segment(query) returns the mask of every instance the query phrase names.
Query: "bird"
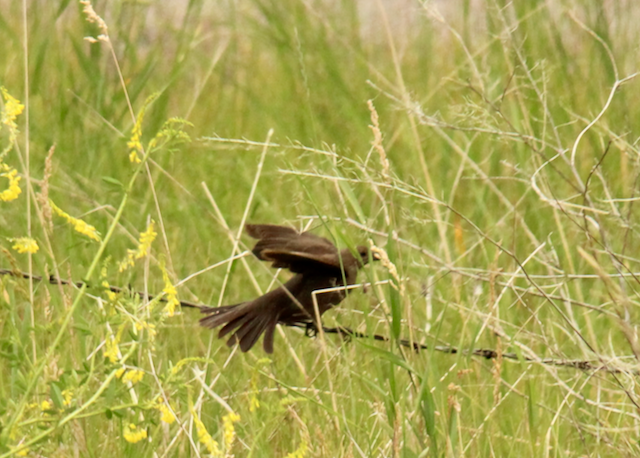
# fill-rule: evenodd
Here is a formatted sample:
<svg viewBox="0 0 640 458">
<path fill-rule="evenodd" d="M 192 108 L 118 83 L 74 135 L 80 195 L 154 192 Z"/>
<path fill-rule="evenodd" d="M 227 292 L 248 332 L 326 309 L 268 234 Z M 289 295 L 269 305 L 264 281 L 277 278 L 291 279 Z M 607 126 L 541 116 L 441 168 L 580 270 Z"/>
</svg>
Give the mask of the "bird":
<svg viewBox="0 0 640 458">
<path fill-rule="evenodd" d="M 319 316 L 345 299 L 348 290 L 339 288 L 356 283 L 358 271 L 371 260 L 378 260 L 377 255 L 364 246 L 358 246 L 354 252 L 347 248 L 340 250 L 327 239 L 308 232 L 299 232 L 290 227 L 268 224 L 245 224 L 245 232 L 251 237 L 258 240 L 251 252 L 260 260 L 270 262 L 273 268 L 289 269 L 294 275 L 280 286 L 253 300 L 236 304 L 217 307 L 202 307 L 201 312 L 206 315 L 199 321 L 202 326 L 212 329 L 222 326 L 217 336 L 221 339 L 230 334 L 227 344 L 229 348 L 238 343 L 242 352 L 248 352 L 264 333 L 263 348 L 267 354 L 273 353 L 275 328 L 278 323 L 289 325 L 305 325 L 317 329 L 322 323 L 317 323 L 312 293 L 318 290 L 336 287 L 336 291 L 316 294 Z"/>
</svg>

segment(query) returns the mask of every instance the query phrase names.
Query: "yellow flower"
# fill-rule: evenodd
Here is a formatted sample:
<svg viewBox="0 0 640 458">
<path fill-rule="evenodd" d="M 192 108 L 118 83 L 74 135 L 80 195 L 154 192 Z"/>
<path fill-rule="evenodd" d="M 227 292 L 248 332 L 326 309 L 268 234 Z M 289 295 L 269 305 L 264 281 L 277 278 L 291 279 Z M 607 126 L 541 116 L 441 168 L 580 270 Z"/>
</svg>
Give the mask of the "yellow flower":
<svg viewBox="0 0 640 458">
<path fill-rule="evenodd" d="M 254 412 L 255 411 L 260 407 L 260 403 L 256 395 L 255 396 L 255 392 L 252 392 L 252 395 L 250 399 L 250 404 L 249 408 L 250 412 Z"/>
<path fill-rule="evenodd" d="M 129 155 L 130 162 L 135 163 L 139 163 L 142 161 L 141 160 L 136 150 L 132 150 Z M 140 144 L 140 146 L 139 146 L 141 150 L 142 147 Z M 139 141 L 136 143 L 139 145 Z"/>
<path fill-rule="evenodd" d="M 188 362 L 192 361 L 193 358 L 186 358 L 181 360 L 176 364 L 176 365 L 172 367 L 170 371 L 170 375 L 173 376 L 179 373 L 183 366 L 185 366 Z"/>
<path fill-rule="evenodd" d="M 63 403 L 64 406 L 70 406 L 73 399 L 73 391 L 69 389 L 66 389 L 62 391 Z"/>
<path fill-rule="evenodd" d="M 138 369 L 134 369 L 126 372 L 126 374 L 122 377 L 122 381 L 123 383 L 130 382 L 133 384 L 135 384 L 142 380 L 144 376 L 144 371 Z"/>
<path fill-rule="evenodd" d="M 297 450 L 291 453 L 287 454 L 286 458 L 304 458 L 308 449 L 308 444 L 307 442 L 304 438 Z"/>
<path fill-rule="evenodd" d="M 190 142 L 191 140 L 188 134 L 183 129 L 188 126 L 193 126 L 193 124 L 181 118 L 171 118 L 165 122 L 160 131 L 158 131 L 156 135 L 148 144 L 147 151 L 151 153 L 157 148 L 162 147 L 170 142 L 177 143 Z"/>
<path fill-rule="evenodd" d="M 25 447 L 21 449 L 16 453 L 16 456 L 20 456 L 22 457 L 27 456 L 30 450 L 29 447 Z"/>
<path fill-rule="evenodd" d="M 127 142 L 127 146 L 130 150 L 129 158 L 132 163 L 139 163 L 142 161 L 137 153 L 144 154 L 144 149 L 141 142 L 142 132 L 142 125 L 146 110 L 151 103 L 159 96 L 159 93 L 155 93 L 146 99 L 136 118 L 136 121 L 132 129 L 132 134 L 130 140 Z"/>
<path fill-rule="evenodd" d="M 223 429 L 225 448 L 228 451 L 231 447 L 234 441 L 235 437 L 235 430 L 233 424 L 236 422 L 240 421 L 240 416 L 234 412 L 230 412 L 222 418 L 223 425 Z"/>
<path fill-rule="evenodd" d="M 122 272 L 134 265 L 133 256 L 130 254 L 135 251 L 133 250 L 128 250 L 128 252 L 127 257 L 118 264 L 118 268 L 119 272 Z"/>
<path fill-rule="evenodd" d="M 251 379 L 251 385 L 250 404 L 249 408 L 250 412 L 254 412 L 260 407 L 260 403 L 258 397 L 260 391 L 258 385 L 260 374 L 260 369 L 262 365 L 268 364 L 272 361 L 268 358 L 263 358 L 258 360 L 256 365 L 254 365 L 253 373 Z"/>
<path fill-rule="evenodd" d="M 130 162 L 135 163 L 140 163 L 141 161 L 138 152 L 143 153 L 143 147 L 141 143 L 140 138 L 142 134 L 141 129 L 141 125 L 144 115 L 144 110 L 139 115 L 134 126 L 132 130 L 132 136 L 127 145 L 131 150 L 129 156 Z"/>
<path fill-rule="evenodd" d="M 218 443 L 211 437 L 202 421 L 200 420 L 192 406 L 191 411 L 196 427 L 199 442 L 203 444 L 207 449 L 209 453 L 217 457 L 222 455 Z"/>
<path fill-rule="evenodd" d="M 96 229 L 82 220 L 75 218 L 71 216 L 62 210 L 57 206 L 50 200 L 49 202 L 51 207 L 56 214 L 64 219 L 69 223 L 73 225 L 74 230 L 92 239 L 97 241 L 101 241 L 100 235 Z"/>
<path fill-rule="evenodd" d="M 110 290 L 110 286 L 108 282 L 109 281 L 103 280 L 101 284 L 102 284 L 102 286 L 105 290 L 108 298 L 110 302 L 115 302 L 117 298 L 117 294 L 114 292 Z"/>
<path fill-rule="evenodd" d="M 163 290 L 166 296 L 167 302 L 165 309 L 166 315 L 170 317 L 174 316 L 176 307 L 181 304 L 177 298 L 177 290 L 173 285 L 170 280 L 163 261 L 160 261 L 160 268 L 163 275 L 163 279 L 165 286 Z"/>
<path fill-rule="evenodd" d="M 131 443 L 136 443 L 147 438 L 147 431 L 143 429 L 138 429 L 135 424 L 130 423 L 129 425 L 125 426 L 123 434 L 125 440 Z"/>
<path fill-rule="evenodd" d="M 20 101 L 11 96 L 7 90 L 3 85 L 0 90 L 4 99 L 4 108 L 1 115 L 0 120 L 2 123 L 9 127 L 9 129 L 13 131 L 17 130 L 17 126 L 15 122 L 18 116 L 22 113 L 24 109 L 24 105 L 20 103 Z"/>
<path fill-rule="evenodd" d="M 155 223 L 152 219 L 147 228 L 146 231 L 142 232 L 139 239 L 140 243 L 138 247 L 136 255 L 136 259 L 140 259 L 144 257 L 148 254 L 150 247 L 152 243 L 156 238 L 157 234 L 154 230 Z"/>
<path fill-rule="evenodd" d="M 119 346 L 118 348 L 119 340 L 119 336 L 115 337 L 109 337 L 106 339 L 104 352 L 103 350 L 104 357 L 109 359 L 111 363 L 115 363 L 117 361 L 119 353 Z"/>
<path fill-rule="evenodd" d="M 170 317 L 174 316 L 176 306 L 179 305 L 179 301 L 177 299 L 177 292 L 174 286 L 170 282 L 166 281 L 165 283 L 165 287 L 163 290 L 167 297 L 167 304 L 165 308 L 166 314 Z"/>
<path fill-rule="evenodd" d="M 15 238 L 8 239 L 15 244 L 11 247 L 19 253 L 35 253 L 40 249 L 37 243 L 34 239 L 27 237 L 21 237 Z"/>
<path fill-rule="evenodd" d="M 40 406 L 40 410 L 43 411 L 50 410 L 52 407 L 51 403 L 49 401 L 45 400 L 41 402 Z"/>
<path fill-rule="evenodd" d="M 0 177 L 3 177 L 9 179 L 9 184 L 8 188 L 0 192 L 0 200 L 6 202 L 14 200 L 21 194 L 21 190 L 19 186 L 19 182 L 21 178 L 17 176 L 17 169 L 10 169 L 6 164 L 2 164 L 4 172 L 0 173 Z"/>
<path fill-rule="evenodd" d="M 135 326 L 138 331 L 145 329 L 148 331 L 150 340 L 151 339 L 153 339 L 157 333 L 156 328 L 154 324 L 143 321 L 139 321 L 135 323 Z"/>
<path fill-rule="evenodd" d="M 165 402 L 159 401 L 156 407 L 161 413 L 161 421 L 168 424 L 172 424 L 176 419 L 175 417 Z"/>
<path fill-rule="evenodd" d="M 145 231 L 140 234 L 138 247 L 134 250 L 128 249 L 126 258 L 119 263 L 119 271 L 121 272 L 125 271 L 128 267 L 133 266 L 135 260 L 145 257 L 149 251 L 152 243 L 155 239 L 157 235 L 154 229 L 155 222 L 152 220 Z"/>
</svg>

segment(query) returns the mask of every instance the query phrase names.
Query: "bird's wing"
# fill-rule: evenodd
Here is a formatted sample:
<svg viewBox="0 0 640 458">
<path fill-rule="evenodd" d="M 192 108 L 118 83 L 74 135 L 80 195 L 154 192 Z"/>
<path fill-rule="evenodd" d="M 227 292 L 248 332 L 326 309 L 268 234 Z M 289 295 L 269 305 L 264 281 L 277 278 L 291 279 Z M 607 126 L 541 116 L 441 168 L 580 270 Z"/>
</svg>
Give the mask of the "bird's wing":
<svg viewBox="0 0 640 458">
<path fill-rule="evenodd" d="M 264 249 L 261 253 L 264 260 L 272 262 L 272 267 L 277 268 L 285 268 L 295 273 L 305 274 L 309 273 L 326 274 L 337 276 L 341 276 L 341 265 L 338 253 L 316 253 L 292 250 L 270 249 Z"/>
<path fill-rule="evenodd" d="M 252 251 L 255 256 L 262 260 L 266 260 L 262 254 L 265 249 L 282 249 L 292 243 L 293 243 L 302 236 L 294 229 L 288 227 L 272 225 L 255 225 L 247 224 L 245 227 L 246 232 L 252 237 L 258 240 Z"/>
<path fill-rule="evenodd" d="M 339 272 L 341 264 L 337 248 L 328 240 L 307 232 L 299 233 L 293 229 L 287 227 L 271 225 L 246 225 L 246 232 L 252 237 L 259 239 L 252 251 L 259 259 L 272 262 L 275 268 L 286 268 L 295 273 L 302 273 L 331 270 Z"/>
<path fill-rule="evenodd" d="M 263 242 L 280 243 L 294 243 L 298 242 L 303 243 L 323 246 L 333 251 L 337 251 L 334 245 L 327 239 L 308 232 L 299 233 L 295 229 L 283 226 L 271 225 L 267 224 L 263 225 L 245 224 L 245 230 L 248 235 Z"/>
<path fill-rule="evenodd" d="M 277 238 L 282 239 L 299 236 L 300 235 L 295 229 L 283 226 L 264 224 L 260 225 L 256 224 L 245 224 L 245 230 L 250 237 L 257 239 Z"/>
</svg>

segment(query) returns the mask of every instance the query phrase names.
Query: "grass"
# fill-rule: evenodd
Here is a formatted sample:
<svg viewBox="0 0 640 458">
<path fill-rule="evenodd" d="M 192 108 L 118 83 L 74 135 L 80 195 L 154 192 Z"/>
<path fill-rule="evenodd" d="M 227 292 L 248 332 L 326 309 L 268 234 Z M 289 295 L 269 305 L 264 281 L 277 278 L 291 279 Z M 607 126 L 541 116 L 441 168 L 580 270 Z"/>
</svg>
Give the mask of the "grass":
<svg viewBox="0 0 640 458">
<path fill-rule="evenodd" d="M 0 267 L 88 282 L 93 287 L 79 289 L 4 276 L 0 278 L 0 456 L 369 456 L 637 456 L 640 391 L 636 385 L 640 347 L 637 339 L 639 250 L 636 189 L 640 170 L 637 125 L 639 7 L 633 2 L 404 2 L 313 2 L 257 0 L 216 4 L 198 1 L 169 4 L 115 1 L 93 4 L 107 26 L 108 39 L 90 43 L 83 38 L 104 33 L 75 2 L 0 2 L 0 84 L 26 107 L 14 122 L 2 123 L 3 174 L 17 168 L 21 195 L 0 204 Z M 275 354 L 267 359 L 259 347 L 243 355 L 197 325 L 198 312 L 187 308 L 172 316 L 164 303 L 102 293 L 101 282 L 169 296 L 174 286 L 180 299 L 214 305 L 242 302 L 286 279 L 246 254 L 252 243 L 241 234 L 244 222 L 281 223 L 314 230 L 344 247 L 370 242 L 384 250 L 389 260 L 366 267 L 360 278 L 373 284 L 325 315 L 325 323 L 391 337 L 390 343 L 323 335 L 311 340 L 294 328 L 278 331 Z M 34 254 L 13 250 L 20 237 L 32 237 L 41 248 Z M 79 219 L 98 229 L 100 242 L 73 230 Z M 404 338 L 430 347 L 417 353 L 398 344 Z M 47 196 L 73 220 L 47 212 Z M 150 245 L 140 238 L 152 222 L 156 237 Z M 471 356 L 473 349 L 492 349 L 497 358 Z M 130 250 L 134 265 L 119 271 Z M 0 193 L 9 187 L 8 176 L 2 176 Z M 452 346 L 462 351 L 454 354 L 437 350 Z M 133 150 L 142 162 L 129 160 Z"/>
</svg>

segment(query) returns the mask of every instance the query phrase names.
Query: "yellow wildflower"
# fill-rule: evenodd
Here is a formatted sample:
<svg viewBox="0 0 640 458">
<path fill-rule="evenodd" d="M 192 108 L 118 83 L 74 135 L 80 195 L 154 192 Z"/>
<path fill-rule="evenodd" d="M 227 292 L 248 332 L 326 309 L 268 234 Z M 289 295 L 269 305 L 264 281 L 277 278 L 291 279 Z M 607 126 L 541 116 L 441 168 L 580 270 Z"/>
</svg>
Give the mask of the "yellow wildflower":
<svg viewBox="0 0 640 458">
<path fill-rule="evenodd" d="M 144 149 L 141 142 L 142 132 L 142 124 L 147 107 L 159 96 L 159 93 L 155 93 L 146 99 L 136 118 L 135 124 L 132 129 L 132 135 L 130 139 L 127 143 L 127 147 L 131 150 L 129 156 L 129 160 L 133 163 L 139 163 L 142 161 L 137 153 L 144 154 Z"/>
<path fill-rule="evenodd" d="M 286 458 L 304 458 L 308 450 L 308 445 L 307 440 L 303 439 L 298 449 L 291 453 L 287 454 Z"/>
<path fill-rule="evenodd" d="M 107 280 L 103 280 L 101 284 L 102 286 L 105 290 L 108 298 L 110 302 L 115 302 L 117 298 L 117 294 L 114 292 L 110 290 L 110 285 Z"/>
<path fill-rule="evenodd" d="M 223 426 L 223 431 L 225 447 L 227 451 L 230 449 L 233 444 L 235 437 L 235 430 L 233 424 L 236 422 L 240 421 L 240 416 L 234 412 L 230 412 L 222 418 Z"/>
<path fill-rule="evenodd" d="M 119 369 L 118 369 L 115 374 L 116 378 L 120 379 L 125 372 L 126 370 L 127 369 L 123 367 Z"/>
<path fill-rule="evenodd" d="M 0 177 L 3 177 L 9 179 L 9 186 L 4 190 L 0 192 L 0 200 L 6 202 L 14 200 L 21 194 L 21 190 L 19 186 L 19 182 L 21 178 L 17 176 L 17 169 L 11 169 L 5 164 L 1 164 L 4 172 L 0 173 Z"/>
<path fill-rule="evenodd" d="M 110 336 L 106 339 L 104 352 L 103 350 L 104 357 L 109 359 L 111 363 L 115 363 L 117 361 L 119 353 L 119 346 L 118 348 L 119 340 L 119 336 L 113 337 Z"/>
<path fill-rule="evenodd" d="M 170 280 L 163 261 L 160 261 L 160 268 L 163 275 L 163 279 L 165 286 L 163 290 L 166 296 L 167 304 L 165 308 L 165 312 L 168 317 L 174 316 L 176 307 L 181 304 L 177 298 L 177 290 L 173 285 Z"/>
<path fill-rule="evenodd" d="M 132 150 L 129 155 L 129 158 L 130 162 L 135 163 L 141 163 L 141 160 L 136 150 Z M 139 144 L 139 140 L 138 139 L 137 144 L 141 146 L 138 147 L 141 149 L 143 147 Z M 129 146 L 130 146 L 129 142 L 128 145 Z"/>
<path fill-rule="evenodd" d="M 181 118 L 171 118 L 165 122 L 160 131 L 158 131 L 156 135 L 148 144 L 147 151 L 152 152 L 158 148 L 162 147 L 170 142 L 175 143 L 191 142 L 191 138 L 189 136 L 183 129 L 187 126 L 193 126 L 193 124 Z"/>
<path fill-rule="evenodd" d="M 252 397 L 251 395 L 250 402 L 249 411 L 252 412 L 256 411 L 260 406 L 260 402 L 255 394 L 255 392 L 252 392 Z"/>
<path fill-rule="evenodd" d="M 70 406 L 73 399 L 73 391 L 69 389 L 66 389 L 62 391 L 63 403 L 64 406 Z"/>
<path fill-rule="evenodd" d="M 207 449 L 209 453 L 215 456 L 222 456 L 218 443 L 211 437 L 202 421 L 200 420 L 192 406 L 191 411 L 196 427 L 199 442 L 203 444 Z"/>
<path fill-rule="evenodd" d="M 129 253 L 134 252 L 134 250 L 128 250 L 128 254 L 127 257 L 118 264 L 118 268 L 119 272 L 122 272 L 134 265 L 133 255 L 132 257 Z"/>
<path fill-rule="evenodd" d="M 148 331 L 150 340 L 151 339 L 153 339 L 157 333 L 156 328 L 154 324 L 143 321 L 139 321 L 135 323 L 135 326 L 138 331 L 145 329 Z"/>
<path fill-rule="evenodd" d="M 141 130 L 141 126 L 144 115 L 144 111 L 141 111 L 132 130 L 132 136 L 127 145 L 131 150 L 129 156 L 130 162 L 135 163 L 139 163 L 142 161 L 137 153 L 143 153 L 143 147 L 140 139 L 142 134 Z"/>
<path fill-rule="evenodd" d="M 207 358 L 201 357 L 189 357 L 181 360 L 172 367 L 170 371 L 170 378 L 180 373 L 181 370 L 188 364 L 192 362 L 202 363 L 207 364 L 211 364 L 213 361 Z"/>
<path fill-rule="evenodd" d="M 145 328 L 147 329 L 149 336 L 150 339 L 153 339 L 156 335 L 157 333 L 155 324 L 145 323 Z"/>
<path fill-rule="evenodd" d="M 27 237 L 21 237 L 15 238 L 8 239 L 15 244 L 11 247 L 19 253 L 35 253 L 40 249 L 37 243 L 34 239 Z"/>
<path fill-rule="evenodd" d="M 53 211 L 59 216 L 66 220 L 68 223 L 73 225 L 75 231 L 84 235 L 90 238 L 99 242 L 101 239 L 99 234 L 97 230 L 92 226 L 82 220 L 73 217 L 66 213 L 53 203 L 53 201 L 49 200 L 50 205 Z"/>
<path fill-rule="evenodd" d="M 19 450 L 19 451 L 15 453 L 16 455 L 22 457 L 27 456 L 30 450 L 29 447 L 24 447 Z"/>
<path fill-rule="evenodd" d="M 119 263 L 119 271 L 122 272 L 134 265 L 135 260 L 145 257 L 149 252 L 152 243 L 155 239 L 157 235 L 154 229 L 155 222 L 152 220 L 145 231 L 140 234 L 138 247 L 134 250 L 128 249 L 126 258 Z"/>
<path fill-rule="evenodd" d="M 121 379 L 123 383 L 130 382 L 133 384 L 135 384 L 142 380 L 144 376 L 145 372 L 139 369 L 134 369 L 126 372 L 126 373 Z"/>
<path fill-rule="evenodd" d="M 170 375 L 173 376 L 179 373 L 183 366 L 184 366 L 189 362 L 193 360 L 193 358 L 186 358 L 181 360 L 176 364 L 176 365 L 172 367 L 170 371 Z"/>
<path fill-rule="evenodd" d="M 103 280 L 102 279 L 101 285 L 106 293 L 108 298 L 110 302 L 116 302 L 117 298 L 117 294 L 113 291 L 111 291 L 111 287 L 109 283 L 106 279 L 108 275 L 108 265 L 110 261 L 111 257 L 109 256 L 104 261 L 100 271 L 100 276 Z"/>
<path fill-rule="evenodd" d="M 177 292 L 174 286 L 169 282 L 165 280 L 165 287 L 163 291 L 167 296 L 167 305 L 165 309 L 167 316 L 172 317 L 174 314 L 176 305 L 179 305 L 179 301 L 177 299 Z"/>
<path fill-rule="evenodd" d="M 52 407 L 52 403 L 47 400 L 45 400 L 41 402 L 40 406 L 40 410 L 43 411 L 50 410 Z"/>
<path fill-rule="evenodd" d="M 0 90 L 4 99 L 4 107 L 1 114 L 0 121 L 8 127 L 13 132 L 17 131 L 17 126 L 15 122 L 18 116 L 22 113 L 24 109 L 24 105 L 20 103 L 20 101 L 10 95 L 6 88 L 3 85 Z"/>
<path fill-rule="evenodd" d="M 132 423 L 128 424 L 130 425 L 125 426 L 123 435 L 125 440 L 131 443 L 136 443 L 147 438 L 147 431 L 144 429 L 139 429 Z"/>
<path fill-rule="evenodd" d="M 168 424 L 172 424 L 176 419 L 172 412 L 169 408 L 164 402 L 160 401 L 156 404 L 156 408 L 160 411 L 161 415 L 161 421 Z"/>
<path fill-rule="evenodd" d="M 268 364 L 272 361 L 268 358 L 262 358 L 255 364 L 251 379 L 251 387 L 250 404 L 249 408 L 250 412 L 254 412 L 260 407 L 260 403 L 258 397 L 260 391 L 258 385 L 260 374 L 260 369 L 262 365 Z"/>
<path fill-rule="evenodd" d="M 137 250 L 136 255 L 136 259 L 140 259 L 144 257 L 148 254 L 150 247 L 152 243 L 156 238 L 157 234 L 154 229 L 155 222 L 152 220 L 147 227 L 146 231 L 142 232 L 139 239 L 140 243 Z"/>
</svg>

